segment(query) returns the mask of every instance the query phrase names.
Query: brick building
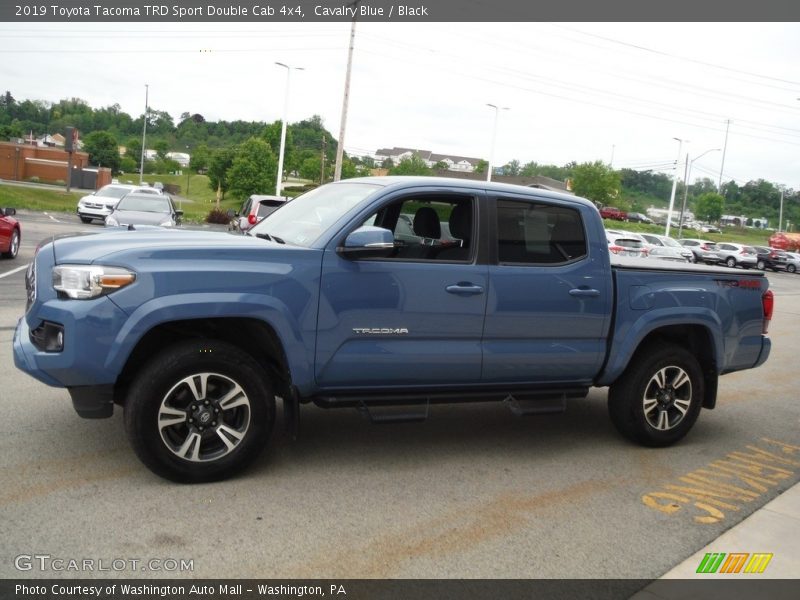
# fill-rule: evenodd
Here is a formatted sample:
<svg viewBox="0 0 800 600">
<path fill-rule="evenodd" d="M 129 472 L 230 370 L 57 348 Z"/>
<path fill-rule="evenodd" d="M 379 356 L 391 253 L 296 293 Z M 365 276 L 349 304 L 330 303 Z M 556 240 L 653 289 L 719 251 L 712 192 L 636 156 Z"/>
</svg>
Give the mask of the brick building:
<svg viewBox="0 0 800 600">
<path fill-rule="evenodd" d="M 5 142 L 0 142 L 0 179 L 15 181 L 29 181 L 33 178 L 43 183 L 66 183 L 69 154 L 64 149 L 53 147 L 39 147 L 34 145 Z M 72 186 L 87 187 L 89 181 L 94 180 L 90 186 L 96 189 L 111 182 L 111 171 L 106 168 L 89 168 L 89 155 L 85 152 L 75 151 L 72 158 L 73 170 Z"/>
</svg>

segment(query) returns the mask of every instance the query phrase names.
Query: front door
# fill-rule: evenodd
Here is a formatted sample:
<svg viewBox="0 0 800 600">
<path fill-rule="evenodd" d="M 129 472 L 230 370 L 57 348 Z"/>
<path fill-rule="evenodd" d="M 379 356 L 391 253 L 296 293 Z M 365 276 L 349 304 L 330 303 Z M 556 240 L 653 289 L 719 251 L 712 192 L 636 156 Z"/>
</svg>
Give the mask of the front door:
<svg viewBox="0 0 800 600">
<path fill-rule="evenodd" d="M 323 259 L 316 357 L 316 376 L 318 387 L 326 389 L 384 388 L 465 384 L 481 380 L 481 338 L 488 287 L 487 266 L 478 262 L 478 225 L 479 191 L 452 193 L 421 190 L 386 199 L 375 211 L 352 224 L 343 236 L 362 224 L 384 227 L 394 232 L 395 248 L 391 256 L 378 259 L 355 259 L 342 257 L 333 246 L 327 250 Z"/>
</svg>

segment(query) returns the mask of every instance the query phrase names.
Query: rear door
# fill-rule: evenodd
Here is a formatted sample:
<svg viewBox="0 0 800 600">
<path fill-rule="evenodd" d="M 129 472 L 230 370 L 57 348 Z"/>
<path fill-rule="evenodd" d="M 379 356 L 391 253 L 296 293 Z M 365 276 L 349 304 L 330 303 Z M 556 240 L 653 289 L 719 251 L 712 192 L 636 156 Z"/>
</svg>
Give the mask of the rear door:
<svg viewBox="0 0 800 600">
<path fill-rule="evenodd" d="M 612 283 L 607 249 L 602 228 L 592 226 L 600 222 L 590 206 L 507 194 L 490 198 L 490 221 L 493 225 L 489 251 L 489 291 L 483 343 L 483 382 L 573 383 L 590 382 L 599 370 L 604 359 L 612 304 Z"/>
<path fill-rule="evenodd" d="M 481 342 L 488 285 L 485 249 L 481 253 L 479 219 L 483 192 L 477 189 L 452 191 L 440 187 L 393 194 L 363 214 L 327 249 L 323 259 L 315 374 L 318 386 L 324 389 L 341 389 L 450 386 L 479 382 L 481 377 Z M 350 231 L 364 224 L 379 226 L 393 231 L 396 245 L 394 253 L 386 258 L 355 259 L 342 256 L 336 250 Z"/>
</svg>

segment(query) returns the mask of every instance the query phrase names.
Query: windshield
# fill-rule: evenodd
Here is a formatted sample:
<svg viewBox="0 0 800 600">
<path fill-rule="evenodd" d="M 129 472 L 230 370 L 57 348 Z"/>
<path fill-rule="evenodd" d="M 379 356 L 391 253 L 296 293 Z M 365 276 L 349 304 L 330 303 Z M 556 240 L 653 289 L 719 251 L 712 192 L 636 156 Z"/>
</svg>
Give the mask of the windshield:
<svg viewBox="0 0 800 600">
<path fill-rule="evenodd" d="M 663 237 L 665 238 L 661 238 L 665 246 L 682 248 L 680 247 L 683 247 L 678 242 L 671 238 Z"/>
<path fill-rule="evenodd" d="M 326 185 L 310 191 L 289 202 L 265 218 L 260 223 L 249 230 L 248 235 L 262 235 L 267 234 L 274 239 L 294 245 L 309 247 L 329 228 L 340 218 L 381 187 L 379 185 L 364 183 L 336 183 Z"/>
<path fill-rule="evenodd" d="M 130 192 L 130 188 L 126 188 L 113 186 L 105 186 L 98 191 L 95 195 L 101 197 L 106 197 L 121 198 L 125 195 Z"/>
<path fill-rule="evenodd" d="M 146 212 L 161 213 L 167 213 L 171 212 L 167 198 L 162 196 L 151 196 L 129 195 L 120 200 L 117 206 L 117 210 L 122 210 Z"/>
</svg>

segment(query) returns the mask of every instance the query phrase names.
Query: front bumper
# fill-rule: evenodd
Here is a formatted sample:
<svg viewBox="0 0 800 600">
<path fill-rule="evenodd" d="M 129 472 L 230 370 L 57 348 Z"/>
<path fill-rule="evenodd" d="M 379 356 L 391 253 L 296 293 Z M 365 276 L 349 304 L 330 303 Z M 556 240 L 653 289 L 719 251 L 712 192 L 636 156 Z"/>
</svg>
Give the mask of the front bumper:
<svg viewBox="0 0 800 600">
<path fill-rule="evenodd" d="M 70 300 L 54 299 L 43 302 L 36 300 L 27 315 L 18 322 L 13 339 L 14 362 L 18 368 L 47 385 L 67 388 L 104 385 L 113 385 L 118 375 L 105 363 L 111 349 L 117 348 L 116 334 L 122 327 L 127 318 L 126 314 L 107 298 L 98 298 L 93 300 Z M 35 328 L 45 321 L 63 326 L 63 351 L 44 351 L 36 347 L 31 338 L 31 327 Z"/>
<path fill-rule="evenodd" d="M 79 204 L 76 210 L 78 216 L 95 218 L 104 220 L 106 216 L 111 215 L 112 209 L 105 207 L 93 207 Z"/>
</svg>

